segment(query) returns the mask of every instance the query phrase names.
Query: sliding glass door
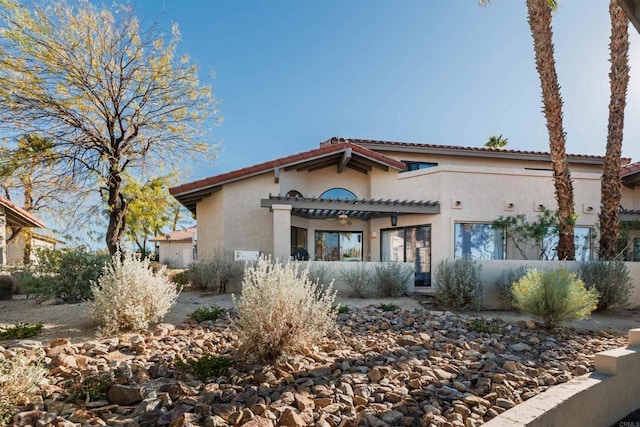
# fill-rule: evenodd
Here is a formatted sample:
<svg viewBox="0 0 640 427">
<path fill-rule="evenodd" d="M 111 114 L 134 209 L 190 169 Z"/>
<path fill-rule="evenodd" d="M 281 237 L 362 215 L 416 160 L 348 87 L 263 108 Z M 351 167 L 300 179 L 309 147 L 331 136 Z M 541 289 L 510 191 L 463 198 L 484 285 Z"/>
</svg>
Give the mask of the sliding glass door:
<svg viewBox="0 0 640 427">
<path fill-rule="evenodd" d="M 414 263 L 415 269 L 415 286 L 431 286 L 431 277 L 430 273 L 431 267 L 430 225 L 422 225 L 407 227 L 390 229 L 381 231 L 381 260 L 388 262 L 410 262 Z"/>
</svg>

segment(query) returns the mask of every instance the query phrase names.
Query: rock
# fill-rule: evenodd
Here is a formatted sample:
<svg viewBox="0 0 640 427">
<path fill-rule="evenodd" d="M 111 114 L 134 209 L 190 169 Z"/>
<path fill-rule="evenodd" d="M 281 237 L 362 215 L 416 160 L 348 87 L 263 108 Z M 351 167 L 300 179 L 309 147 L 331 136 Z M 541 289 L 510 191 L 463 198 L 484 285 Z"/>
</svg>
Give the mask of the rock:
<svg viewBox="0 0 640 427">
<path fill-rule="evenodd" d="M 306 426 L 305 421 L 291 408 L 286 408 L 282 413 L 278 419 L 278 425 L 286 427 L 301 427 Z"/>
<path fill-rule="evenodd" d="M 590 372 L 590 371 L 586 366 L 582 365 L 577 365 L 574 370 L 575 375 L 578 376 L 584 375 Z"/>
<path fill-rule="evenodd" d="M 273 422 L 266 418 L 260 417 L 261 416 L 257 416 L 252 419 L 246 423 L 243 424 L 244 427 L 272 427 L 274 426 Z"/>
<path fill-rule="evenodd" d="M 401 411 L 393 410 L 386 413 L 381 417 L 382 421 L 390 425 L 396 425 L 404 415 Z"/>
<path fill-rule="evenodd" d="M 495 403 L 497 406 L 502 408 L 509 409 L 517 405 L 510 399 L 501 398 L 497 398 Z"/>
<path fill-rule="evenodd" d="M 19 413 L 14 416 L 14 424 L 17 426 L 29 426 L 36 425 L 34 424 L 47 413 L 43 411 L 28 411 L 26 412 Z"/>
<path fill-rule="evenodd" d="M 296 407 L 301 411 L 307 410 L 312 410 L 316 407 L 315 406 L 314 400 L 308 397 L 301 394 L 296 393 L 294 396 Z"/>
<path fill-rule="evenodd" d="M 108 395 L 110 403 L 121 405 L 130 405 L 141 401 L 144 399 L 145 391 L 145 387 L 115 384 L 110 387 Z"/>
<path fill-rule="evenodd" d="M 513 373 L 517 372 L 518 368 L 517 367 L 517 363 L 514 361 L 508 361 L 504 363 L 503 368 L 505 370 L 508 372 Z"/>
<path fill-rule="evenodd" d="M 370 380 L 375 383 L 379 382 L 383 377 L 384 375 L 378 366 L 373 368 L 367 374 Z"/>
<path fill-rule="evenodd" d="M 516 352 L 522 352 L 531 351 L 532 347 L 528 345 L 523 343 L 517 343 L 510 346 L 511 349 Z"/>
<path fill-rule="evenodd" d="M 492 406 L 490 402 L 489 401 L 478 396 L 472 395 L 468 395 L 463 398 L 464 403 L 471 406 L 476 405 L 480 405 L 489 408 Z"/>
</svg>

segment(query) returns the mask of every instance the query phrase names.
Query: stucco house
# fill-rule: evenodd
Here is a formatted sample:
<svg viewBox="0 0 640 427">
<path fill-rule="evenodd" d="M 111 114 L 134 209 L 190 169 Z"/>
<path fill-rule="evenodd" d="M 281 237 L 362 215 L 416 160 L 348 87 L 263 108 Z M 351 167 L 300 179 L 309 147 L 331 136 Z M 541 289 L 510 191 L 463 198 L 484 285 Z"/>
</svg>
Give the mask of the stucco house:
<svg viewBox="0 0 640 427">
<path fill-rule="evenodd" d="M 197 233 L 196 226 L 182 230 L 178 230 L 169 232 L 164 235 L 158 236 L 152 240 L 156 245 L 157 258 L 159 262 L 172 268 L 182 269 L 188 267 L 196 258 L 195 246 L 197 237 Z"/>
<path fill-rule="evenodd" d="M 465 256 L 481 259 L 523 259 L 503 233 L 490 224 L 500 216 L 523 214 L 532 221 L 545 209 L 556 210 L 549 153 L 540 152 L 353 139 L 334 138 L 321 143 L 318 148 L 170 188 L 171 194 L 194 214 L 198 221 L 198 252 L 203 259 L 217 248 L 235 251 L 258 251 L 271 254 L 280 259 L 289 259 L 299 247 L 304 249 L 312 261 L 397 261 L 414 263 L 416 269 L 415 286 L 430 286 L 432 271 L 442 260 Z M 576 225 L 576 258 L 583 260 L 593 257 L 600 202 L 600 181 L 604 157 L 590 155 L 568 155 L 574 186 L 576 211 L 579 215 Z M 633 187 L 640 182 L 640 164 L 631 164 L 625 158 L 622 178 L 624 183 L 622 211 L 623 219 L 630 221 L 640 218 L 640 192 Z M 640 239 L 636 238 L 638 250 L 640 256 Z M 531 259 L 539 259 L 534 252 Z"/>
<path fill-rule="evenodd" d="M 58 245 L 64 244 L 64 242 L 53 237 L 37 233 L 32 233 L 31 238 L 31 262 L 37 263 L 37 253 L 38 249 L 48 249 L 52 250 L 56 249 Z M 7 245 L 7 264 L 22 264 L 24 260 L 25 237 L 21 234 L 17 238 Z"/>
<path fill-rule="evenodd" d="M 5 265 L 9 262 L 8 255 L 8 250 L 6 242 L 6 238 L 11 227 L 45 228 L 44 224 L 28 212 L 17 206 L 7 199 L 0 197 L 0 265 Z"/>
</svg>

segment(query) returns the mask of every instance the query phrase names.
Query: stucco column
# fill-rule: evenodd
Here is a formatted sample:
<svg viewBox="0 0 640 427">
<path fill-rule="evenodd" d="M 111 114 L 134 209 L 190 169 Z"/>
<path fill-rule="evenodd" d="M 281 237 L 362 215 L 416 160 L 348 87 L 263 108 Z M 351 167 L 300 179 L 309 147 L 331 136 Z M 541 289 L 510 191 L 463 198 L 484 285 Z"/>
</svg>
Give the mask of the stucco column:
<svg viewBox="0 0 640 427">
<path fill-rule="evenodd" d="M 291 214 L 292 206 L 283 204 L 275 204 L 271 207 L 273 214 L 273 257 L 283 262 L 288 261 L 291 255 Z"/>
</svg>

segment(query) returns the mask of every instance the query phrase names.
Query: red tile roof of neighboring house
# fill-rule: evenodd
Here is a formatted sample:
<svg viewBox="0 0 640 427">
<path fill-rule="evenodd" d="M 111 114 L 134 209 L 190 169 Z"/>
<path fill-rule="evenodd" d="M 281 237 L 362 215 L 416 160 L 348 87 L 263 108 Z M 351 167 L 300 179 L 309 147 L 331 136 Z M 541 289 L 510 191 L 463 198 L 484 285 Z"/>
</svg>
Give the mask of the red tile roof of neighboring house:
<svg viewBox="0 0 640 427">
<path fill-rule="evenodd" d="M 33 227 L 37 227 L 44 228 L 46 227 L 44 223 L 36 218 L 28 212 L 14 204 L 9 200 L 3 197 L 0 197 L 0 205 L 4 206 L 6 211 L 7 209 L 9 214 L 7 216 L 9 220 L 12 214 L 18 221 L 18 226 Z M 8 222 L 7 225 L 12 226 Z"/>
<path fill-rule="evenodd" d="M 621 176 L 623 177 L 637 173 L 640 169 L 640 162 L 637 162 L 625 165 L 621 168 Z"/>
<path fill-rule="evenodd" d="M 178 230 L 169 232 L 164 235 L 160 235 L 150 240 L 152 241 L 157 242 L 191 242 L 196 231 L 196 226 L 195 226 L 182 230 Z"/>
<path fill-rule="evenodd" d="M 336 144 L 324 145 L 319 148 L 296 154 L 255 165 L 215 176 L 210 177 L 184 184 L 170 188 L 170 194 L 175 195 L 191 191 L 219 185 L 247 177 L 270 171 L 275 168 L 293 165 L 312 159 L 338 153 L 349 148 L 354 152 L 364 157 L 392 168 L 402 171 L 405 167 L 404 163 L 363 147 L 347 142 L 342 142 Z"/>
</svg>

